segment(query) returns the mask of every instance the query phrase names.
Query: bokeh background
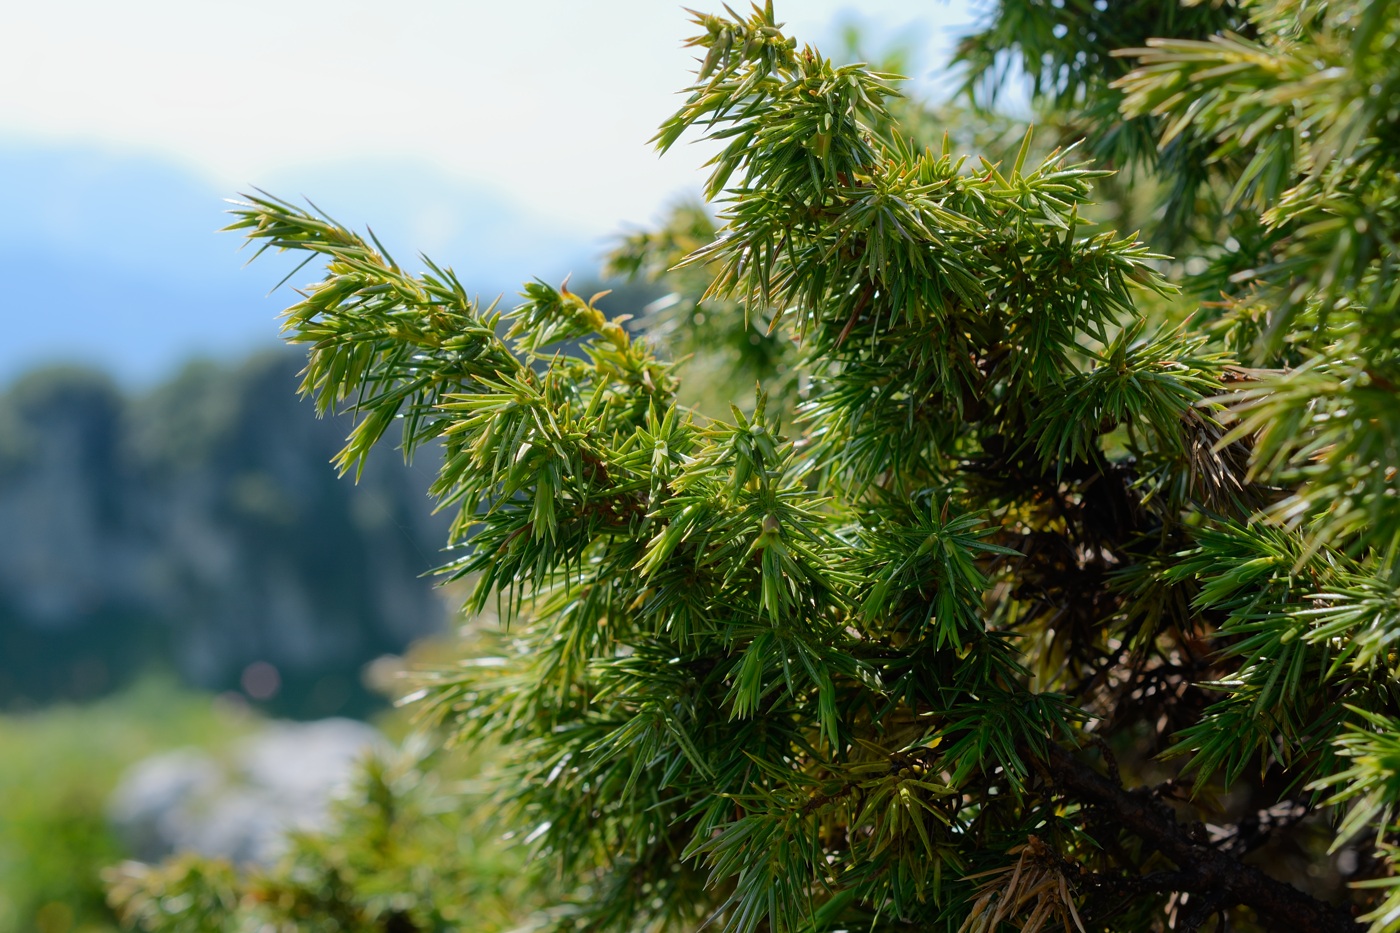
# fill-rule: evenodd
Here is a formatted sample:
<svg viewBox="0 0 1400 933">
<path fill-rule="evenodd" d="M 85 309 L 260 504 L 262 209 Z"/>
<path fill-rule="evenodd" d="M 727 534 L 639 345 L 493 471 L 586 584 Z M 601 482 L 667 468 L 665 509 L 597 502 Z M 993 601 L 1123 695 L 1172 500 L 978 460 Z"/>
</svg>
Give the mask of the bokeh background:
<svg viewBox="0 0 1400 933">
<path fill-rule="evenodd" d="M 255 858 L 269 812 L 288 802 L 314 823 L 317 795 L 360 750 L 403 733 L 384 699 L 400 658 L 450 628 L 450 605 L 422 575 L 436 565 L 446 526 L 425 494 L 433 464 L 404 465 L 384 450 L 355 485 L 328 466 L 348 427 L 345 419 L 318 420 L 294 395 L 299 358 L 277 344 L 277 312 L 295 296 L 269 290 L 292 266 L 273 257 L 246 269 L 236 236 L 218 233 L 225 199 L 256 187 L 289 199 L 308 198 L 340 221 L 372 229 L 401 259 L 420 251 L 451 267 L 484 298 L 508 301 L 529 277 L 603 286 L 599 259 L 622 235 L 657 221 L 672 204 L 697 197 L 707 148 L 684 144 L 662 159 L 647 142 L 689 80 L 691 23 L 678 4 L 654 0 L 370 3 L 357 0 L 6 3 L 0 13 L 0 325 L 0 913 L 0 933 L 112 930 L 99 872 L 124 858 L 156 858 L 184 845 Z M 903 48 L 913 94 L 938 99 L 957 83 L 941 66 L 978 14 L 973 2 L 778 2 L 789 32 L 836 54 Z M 641 307 L 648 295 L 619 288 L 613 311 Z M 171 816 L 177 801 L 199 800 L 200 818 Z"/>
</svg>

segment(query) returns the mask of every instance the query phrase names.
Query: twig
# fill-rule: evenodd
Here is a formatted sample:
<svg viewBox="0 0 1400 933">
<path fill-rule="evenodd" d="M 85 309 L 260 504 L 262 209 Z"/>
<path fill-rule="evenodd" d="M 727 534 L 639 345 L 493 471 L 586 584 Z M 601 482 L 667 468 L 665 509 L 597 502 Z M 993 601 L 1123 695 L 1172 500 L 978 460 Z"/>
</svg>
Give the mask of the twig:
<svg viewBox="0 0 1400 933">
<path fill-rule="evenodd" d="M 1121 827 L 1154 847 L 1178 866 L 1179 890 L 1204 899 L 1218 911 L 1236 903 L 1249 906 L 1271 921 L 1270 928 L 1305 933 L 1359 933 L 1364 928 L 1344 911 L 1327 904 L 1236 859 L 1214 847 L 1193 841 L 1168 807 L 1152 797 L 1145 789 L 1126 791 L 1057 744 L 1050 743 L 1044 757 L 1045 766 L 1061 790 L 1111 815 Z"/>
</svg>

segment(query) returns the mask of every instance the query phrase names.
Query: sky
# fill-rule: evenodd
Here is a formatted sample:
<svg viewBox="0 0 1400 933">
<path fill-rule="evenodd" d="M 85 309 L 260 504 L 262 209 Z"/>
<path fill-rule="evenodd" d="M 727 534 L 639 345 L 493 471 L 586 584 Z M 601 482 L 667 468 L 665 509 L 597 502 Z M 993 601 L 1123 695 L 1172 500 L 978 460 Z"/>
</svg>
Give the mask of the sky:
<svg viewBox="0 0 1400 933">
<path fill-rule="evenodd" d="M 7 39 L 0 79 L 0 181 L 10 192 L 0 203 L 0 322 L 0 384 L 37 363 L 63 359 L 99 365 L 136 384 L 160 378 L 189 354 L 230 354 L 271 343 L 284 294 L 265 297 L 282 272 L 275 263 L 242 269 L 235 237 L 216 235 L 223 198 L 257 185 L 284 197 L 306 196 L 348 224 L 371 224 L 398 254 L 422 251 L 449 264 L 485 295 L 514 290 L 527 277 L 589 276 L 610 239 L 657 219 L 667 203 L 697 193 L 710 148 L 684 143 L 661 159 L 647 140 L 676 107 L 695 62 L 681 40 L 697 31 L 680 5 L 662 0 L 403 0 L 393 5 L 352 0 L 54 0 L 3 5 L 0 31 Z M 901 41 L 916 49 L 914 88 L 927 96 L 943 93 L 950 82 L 940 66 L 975 18 L 971 1 L 777 0 L 777 16 L 798 39 L 838 52 L 842 24 L 858 23 L 873 50 Z M 717 13 L 719 3 L 689 0 L 689 6 Z"/>
</svg>

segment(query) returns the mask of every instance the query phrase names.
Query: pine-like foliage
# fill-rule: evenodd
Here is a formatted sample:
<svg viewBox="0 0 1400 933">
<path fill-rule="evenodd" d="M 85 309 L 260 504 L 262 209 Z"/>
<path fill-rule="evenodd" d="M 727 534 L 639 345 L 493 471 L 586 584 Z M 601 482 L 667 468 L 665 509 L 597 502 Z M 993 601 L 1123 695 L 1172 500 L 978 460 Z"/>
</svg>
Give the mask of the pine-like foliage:
<svg viewBox="0 0 1400 933">
<path fill-rule="evenodd" d="M 1193 277 L 1137 240 L 1089 224 L 1097 169 L 1067 150 L 1040 155 L 1034 137 L 995 162 L 923 147 L 928 115 L 906 118 L 889 74 L 835 64 L 783 34 L 771 10 L 697 18 L 702 65 L 687 101 L 656 138 L 663 150 L 692 132 L 720 141 L 705 191 L 719 212 L 683 211 L 667 229 L 628 241 L 616 265 L 667 282 L 666 323 L 673 348 L 736 346 L 731 361 L 767 390 L 725 419 L 699 416 L 657 346 L 569 290 L 533 283 L 512 312 L 480 306 L 446 268 L 413 275 L 380 248 L 322 216 L 264 196 L 240 206 L 234 226 L 263 248 L 309 251 L 328 271 L 287 314 L 287 337 L 310 347 L 303 391 L 361 417 L 339 463 L 352 471 L 390 428 L 408 451 L 440 442 L 446 455 L 435 493 L 458 516 L 448 574 L 474 585 L 466 612 L 501 611 L 498 653 L 425 673 L 413 703 L 453 740 L 504 745 L 493 805 L 529 853 L 549 906 L 531 921 L 556 930 L 909 931 L 1399 930 L 1400 664 L 1400 291 L 1395 240 L 1400 199 L 1400 5 L 1385 2 L 1109 3 L 1002 0 L 988 29 L 963 48 L 977 86 L 1019 50 L 1038 79 L 1039 98 L 1113 165 L 1133 166 L 1185 254 Z"/>
</svg>

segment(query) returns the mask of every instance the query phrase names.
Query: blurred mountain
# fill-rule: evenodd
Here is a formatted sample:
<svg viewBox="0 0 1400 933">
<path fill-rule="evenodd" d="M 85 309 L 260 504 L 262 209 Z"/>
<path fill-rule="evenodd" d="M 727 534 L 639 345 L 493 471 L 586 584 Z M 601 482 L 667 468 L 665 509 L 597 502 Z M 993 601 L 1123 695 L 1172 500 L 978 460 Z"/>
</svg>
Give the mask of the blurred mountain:
<svg viewBox="0 0 1400 933">
<path fill-rule="evenodd" d="M 295 298 L 288 292 L 266 294 L 297 263 L 289 256 L 268 255 L 246 270 L 238 237 L 215 233 L 226 221 L 224 199 L 237 195 L 163 159 L 79 146 L 38 145 L 0 138 L 0 176 L 6 188 L 0 212 L 0 320 L 5 321 L 6 339 L 0 343 L 0 381 L 11 380 L 38 361 L 73 362 L 109 370 L 124 384 L 152 385 L 193 353 L 228 358 L 274 344 L 277 312 Z M 485 298 L 514 293 L 534 275 L 557 281 L 571 271 L 592 270 L 598 246 L 553 220 L 525 210 L 500 190 L 447 177 L 433 168 L 401 160 L 354 159 L 284 170 L 248 181 L 291 201 L 309 197 L 337 219 L 361 230 L 368 224 L 399 260 L 412 269 L 419 251 L 455 268 L 467 287 Z M 290 284 L 314 280 L 317 272 L 307 267 Z"/>
<path fill-rule="evenodd" d="M 0 396 L 0 706 L 106 693 L 152 664 L 170 666 L 195 686 L 243 692 L 280 713 L 303 716 L 362 713 L 374 702 L 359 680 L 365 663 L 443 627 L 444 610 L 422 573 L 440 562 L 447 518 L 433 515 L 426 490 L 436 465 L 422 458 L 410 469 L 388 448 L 376 451 L 359 484 L 337 477 L 329 462 L 350 427 L 346 418 L 319 419 L 293 394 L 301 358 L 293 352 L 268 352 L 236 365 L 197 362 L 163 385 L 138 395 L 123 392 L 109 377 L 84 369 L 49 369 L 28 374 Z"/>
</svg>

